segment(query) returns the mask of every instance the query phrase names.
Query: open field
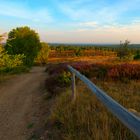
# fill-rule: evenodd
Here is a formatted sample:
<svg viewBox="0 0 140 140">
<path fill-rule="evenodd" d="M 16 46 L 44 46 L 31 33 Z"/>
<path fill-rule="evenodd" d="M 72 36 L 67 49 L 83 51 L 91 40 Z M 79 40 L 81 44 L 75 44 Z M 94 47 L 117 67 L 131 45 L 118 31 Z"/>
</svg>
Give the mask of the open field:
<svg viewBox="0 0 140 140">
<path fill-rule="evenodd" d="M 108 93 L 111 97 L 117 101 L 122 105 L 129 110 L 137 112 L 136 114 L 140 114 L 140 98 L 139 94 L 140 90 L 140 75 L 139 71 L 140 67 L 140 61 L 121 61 L 115 56 L 109 59 L 109 56 L 99 56 L 85 57 L 81 56 L 76 59 L 73 58 L 73 61 L 70 61 L 61 63 L 51 64 L 47 67 L 47 71 L 50 77 L 46 82 L 46 86 L 50 93 L 49 97 L 51 96 L 55 99 L 49 119 L 47 119 L 47 124 L 52 126 L 46 131 L 48 132 L 46 138 L 53 139 L 57 139 L 72 140 L 89 140 L 93 139 L 98 140 L 138 140 L 138 138 L 129 130 L 117 119 L 112 115 L 96 97 L 96 96 L 91 93 L 83 83 L 76 79 L 77 87 L 77 98 L 74 104 L 71 100 L 71 93 L 70 84 L 71 86 L 70 76 L 68 70 L 65 68 L 68 63 L 92 80 L 95 84 Z M 49 84 L 49 89 L 47 86 Z M 80 60 L 77 62 L 75 61 Z"/>
</svg>

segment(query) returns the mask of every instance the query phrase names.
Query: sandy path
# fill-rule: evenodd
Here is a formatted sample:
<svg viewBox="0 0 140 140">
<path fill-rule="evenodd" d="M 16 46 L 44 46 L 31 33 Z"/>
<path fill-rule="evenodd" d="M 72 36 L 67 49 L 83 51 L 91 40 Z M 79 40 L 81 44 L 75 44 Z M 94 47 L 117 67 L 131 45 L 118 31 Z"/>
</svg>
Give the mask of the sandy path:
<svg viewBox="0 0 140 140">
<path fill-rule="evenodd" d="M 41 87 L 46 79 L 46 75 L 44 71 L 44 68 L 40 67 L 34 67 L 31 71 L 30 73 L 18 75 L 6 82 L 1 85 L 0 86 L 0 140 L 27 140 L 27 138 L 29 131 L 27 127 L 30 120 L 31 121 L 33 120 L 32 116 L 34 111 L 38 108 L 37 104 L 37 100 L 42 92 L 43 89 Z"/>
</svg>

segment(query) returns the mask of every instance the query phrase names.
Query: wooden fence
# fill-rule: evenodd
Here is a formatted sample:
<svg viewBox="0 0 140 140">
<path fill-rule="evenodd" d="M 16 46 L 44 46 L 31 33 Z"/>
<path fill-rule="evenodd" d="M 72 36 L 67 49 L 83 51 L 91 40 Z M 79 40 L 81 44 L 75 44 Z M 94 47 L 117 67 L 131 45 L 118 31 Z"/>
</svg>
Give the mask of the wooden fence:
<svg viewBox="0 0 140 140">
<path fill-rule="evenodd" d="M 93 83 L 87 78 L 79 72 L 70 66 L 68 66 L 68 68 L 72 74 L 72 91 L 74 101 L 76 98 L 76 89 L 75 80 L 75 76 L 77 77 L 86 84 L 86 85 L 97 97 L 112 113 L 113 114 L 128 128 L 137 136 L 138 136 L 139 139 L 140 137 L 140 118 L 136 116 L 132 113 L 130 112 L 125 108 L 113 99 L 103 91 L 100 89 Z"/>
</svg>

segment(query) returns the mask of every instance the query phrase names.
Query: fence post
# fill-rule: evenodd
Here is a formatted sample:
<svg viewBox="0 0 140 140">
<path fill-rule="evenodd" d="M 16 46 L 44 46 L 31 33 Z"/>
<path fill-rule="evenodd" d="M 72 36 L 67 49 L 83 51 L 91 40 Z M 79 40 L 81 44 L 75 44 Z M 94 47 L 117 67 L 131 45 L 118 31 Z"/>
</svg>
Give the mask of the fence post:
<svg viewBox="0 0 140 140">
<path fill-rule="evenodd" d="M 72 73 L 72 100 L 75 101 L 76 99 L 76 88 L 75 79 L 75 75 L 76 74 Z"/>
</svg>

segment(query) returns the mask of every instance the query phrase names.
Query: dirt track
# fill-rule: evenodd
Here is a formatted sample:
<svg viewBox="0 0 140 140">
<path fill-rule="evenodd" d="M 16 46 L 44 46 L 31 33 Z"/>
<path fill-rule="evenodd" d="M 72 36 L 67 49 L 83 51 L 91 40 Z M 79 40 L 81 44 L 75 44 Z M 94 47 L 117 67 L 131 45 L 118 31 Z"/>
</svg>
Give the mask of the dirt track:
<svg viewBox="0 0 140 140">
<path fill-rule="evenodd" d="M 28 127 L 29 123 L 38 121 L 37 120 L 37 116 L 33 116 L 35 112 L 38 108 L 38 100 L 40 96 L 42 93 L 42 86 L 46 78 L 46 75 L 44 71 L 45 69 L 41 67 L 34 67 L 31 71 L 30 73 L 18 75 L 4 83 L 0 85 L 0 140 L 27 140 L 27 137 L 29 137 L 29 131 L 30 131 Z"/>
</svg>

